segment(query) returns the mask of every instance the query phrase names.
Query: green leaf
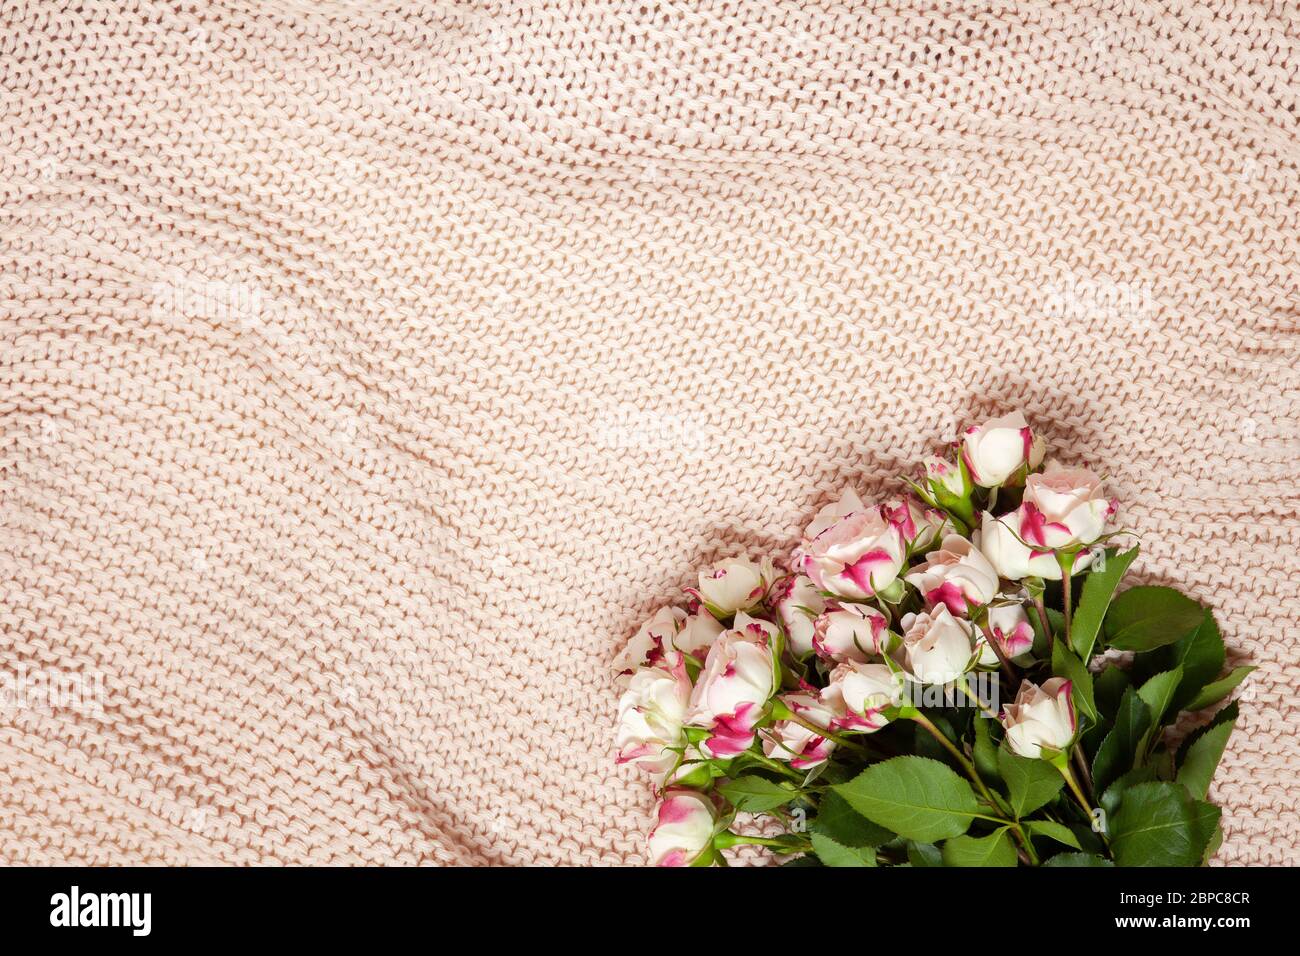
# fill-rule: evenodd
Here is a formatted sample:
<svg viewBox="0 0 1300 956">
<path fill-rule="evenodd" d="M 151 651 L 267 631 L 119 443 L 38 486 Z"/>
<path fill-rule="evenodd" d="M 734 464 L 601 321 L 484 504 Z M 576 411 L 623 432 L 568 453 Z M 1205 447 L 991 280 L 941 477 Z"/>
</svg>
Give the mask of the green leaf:
<svg viewBox="0 0 1300 956">
<path fill-rule="evenodd" d="M 1115 724 L 1102 742 L 1093 763 L 1093 776 L 1095 792 L 1102 792 L 1111 783 L 1132 768 L 1139 747 L 1145 733 L 1151 724 L 1150 710 L 1131 686 L 1125 692 L 1116 715 Z"/>
<path fill-rule="evenodd" d="M 1042 866 L 1051 867 L 1112 867 L 1116 865 L 1109 860 L 1093 854 L 1075 852 L 1058 854 L 1045 861 Z"/>
<path fill-rule="evenodd" d="M 1221 817 L 1221 809 L 1208 801 L 1196 800 L 1193 803 L 1193 815 L 1201 862 L 1205 862 L 1208 856 L 1217 850 L 1222 838 L 1220 823 Z"/>
<path fill-rule="evenodd" d="M 1135 547 L 1120 554 L 1117 549 L 1106 549 L 1105 570 L 1091 570 L 1085 579 L 1081 595 L 1073 615 L 1071 625 L 1071 646 L 1085 663 L 1090 659 L 1095 642 L 1117 586 L 1123 576 L 1138 554 L 1139 548 Z"/>
<path fill-rule="evenodd" d="M 1174 712 L 1184 709 L 1188 703 L 1196 697 L 1204 685 L 1213 680 L 1223 667 L 1226 656 L 1224 644 L 1220 631 L 1212 613 L 1206 609 L 1197 628 L 1183 638 L 1157 652 L 1161 658 L 1160 667 L 1169 670 L 1178 667 L 1182 668 L 1182 679 L 1171 700 L 1170 706 Z"/>
<path fill-rule="evenodd" d="M 789 802 L 798 796 L 797 792 L 765 778 L 755 775 L 747 775 L 721 784 L 718 788 L 722 795 L 739 810 L 754 813 L 761 813 Z"/>
<path fill-rule="evenodd" d="M 895 835 L 890 831 L 865 818 L 850 806 L 847 801 L 833 790 L 827 790 L 820 800 L 817 815 L 809 825 L 810 831 L 824 835 L 842 846 L 853 848 L 880 846 L 894 839 Z"/>
<path fill-rule="evenodd" d="M 1052 671 L 1055 676 L 1063 677 L 1071 681 L 1073 699 L 1077 710 L 1083 713 L 1093 721 L 1097 720 L 1097 710 L 1094 702 L 1093 677 L 1086 667 L 1065 645 L 1063 641 L 1057 641 L 1053 643 L 1052 660 Z"/>
<path fill-rule="evenodd" d="M 1145 682 L 1138 691 L 1138 695 L 1149 709 L 1153 728 L 1159 725 L 1182 679 L 1182 671 L 1179 666 L 1173 669 L 1156 675 Z"/>
<path fill-rule="evenodd" d="M 1017 865 L 1017 854 L 1005 828 L 985 837 L 957 836 L 944 841 L 941 853 L 943 864 L 949 867 L 1013 867 Z"/>
<path fill-rule="evenodd" d="M 1113 814 L 1118 807 L 1124 792 L 1132 786 L 1141 783 L 1152 782 L 1157 779 L 1156 768 L 1150 764 L 1127 771 L 1105 789 L 1100 798 L 1100 804 L 1107 814 Z"/>
<path fill-rule="evenodd" d="M 1197 695 L 1184 705 L 1183 709 L 1189 711 L 1197 711 L 1217 703 L 1233 691 L 1256 666 L 1243 666 L 1234 669 L 1226 676 L 1203 687 Z"/>
<path fill-rule="evenodd" d="M 1091 819 L 1088 824 L 1078 823 L 1069 824 L 1069 828 L 1072 832 L 1084 853 L 1105 854 L 1105 845 L 1099 835 L 1092 828 Z"/>
<path fill-rule="evenodd" d="M 1226 723 L 1235 721 L 1239 715 L 1239 705 L 1235 700 L 1214 714 L 1208 723 L 1190 732 L 1183 740 L 1176 763 L 1180 765 L 1185 761 L 1191 747 L 1203 736 L 1210 732 L 1216 727 Z"/>
<path fill-rule="evenodd" d="M 1190 598 L 1171 588 L 1152 586 L 1140 586 L 1129 589 L 1114 599 L 1104 620 L 1103 627 L 1106 643 L 1112 647 L 1123 650 L 1146 651 L 1178 641 L 1187 635 L 1201 623 L 1205 610 Z"/>
<path fill-rule="evenodd" d="M 1097 676 L 1094 682 L 1095 703 L 1100 715 L 1113 720 L 1116 714 L 1124 692 L 1132 684 L 1129 676 L 1123 669 L 1111 663 Z"/>
<path fill-rule="evenodd" d="M 860 814 L 897 834 L 919 842 L 933 842 L 963 834 L 979 810 L 979 804 L 969 783 L 946 765 L 931 759 L 913 756 L 900 756 L 869 766 L 853 780 L 833 788 Z"/>
<path fill-rule="evenodd" d="M 1200 799 L 1204 799 L 1230 736 L 1237 722 L 1233 719 L 1213 726 L 1187 747 L 1177 774 L 1177 782 L 1185 786 L 1192 795 Z"/>
<path fill-rule="evenodd" d="M 1010 804 L 1013 812 L 1018 819 L 1036 810 L 1053 799 L 1064 785 L 1064 778 L 1059 771 L 1044 760 L 1025 758 L 1011 753 L 1004 744 L 997 752 L 998 768 L 1008 787 Z"/>
<path fill-rule="evenodd" d="M 1037 836 L 1047 838 L 1077 849 L 1081 849 L 1080 843 L 1074 833 L 1067 827 L 1062 824 L 1048 820 L 1025 821 L 1024 826 L 1031 836 Z"/>
<path fill-rule="evenodd" d="M 906 748 L 911 754 L 935 760 L 956 769 L 960 766 L 953 758 L 950 752 L 940 744 L 933 735 L 918 723 L 912 723 L 912 744 L 910 748 Z M 930 711 L 932 721 L 944 736 L 951 740 L 958 736 L 950 721 L 941 714 L 934 711 Z"/>
<path fill-rule="evenodd" d="M 868 847 L 851 848 L 843 845 L 821 833 L 813 832 L 811 838 L 813 849 L 820 861 L 827 867 L 876 867 L 875 849 Z"/>
<path fill-rule="evenodd" d="M 909 863 L 914 867 L 942 867 L 943 863 L 940 849 L 935 844 L 912 841 L 907 842 L 907 855 Z"/>
<path fill-rule="evenodd" d="M 993 744 L 990 726 L 994 721 L 977 714 L 974 719 L 975 737 L 972 754 L 975 767 L 983 780 L 990 784 L 996 783 L 1000 778 L 997 760 L 998 748 Z"/>
<path fill-rule="evenodd" d="M 1138 784 L 1125 791 L 1119 808 L 1110 820 L 1111 849 L 1119 866 L 1179 867 L 1196 865 L 1200 862 L 1209 834 L 1203 831 L 1203 822 L 1197 812 L 1196 803 L 1181 785 L 1164 782 Z"/>
<path fill-rule="evenodd" d="M 1202 857 L 1202 865 L 1207 865 L 1220 848 L 1223 840 L 1223 834 L 1221 824 L 1216 818 L 1212 831 L 1211 830 L 1205 851 Z"/>
</svg>

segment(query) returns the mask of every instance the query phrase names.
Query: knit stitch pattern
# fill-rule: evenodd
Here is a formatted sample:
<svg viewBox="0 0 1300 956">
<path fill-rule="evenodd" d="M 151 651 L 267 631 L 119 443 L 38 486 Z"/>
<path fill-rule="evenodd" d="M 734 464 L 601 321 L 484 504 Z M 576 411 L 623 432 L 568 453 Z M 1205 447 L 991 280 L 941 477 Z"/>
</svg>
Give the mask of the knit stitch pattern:
<svg viewBox="0 0 1300 956">
<path fill-rule="evenodd" d="M 641 862 L 652 799 L 647 778 L 613 765 L 614 655 L 638 624 L 720 556 L 787 552 L 814 511 L 852 482 L 865 497 L 897 493 L 896 476 L 967 424 L 1020 406 L 1059 454 L 1105 474 L 1144 550 L 1135 578 L 1180 587 L 1215 606 L 1233 665 L 1259 666 L 1240 692 L 1242 715 L 1210 796 L 1224 806 L 1222 863 L 1300 864 L 1297 541 L 1300 537 L 1297 216 L 1299 13 L 1291 2 L 970 3 L 533 0 L 511 4 L 5 0 L 0 40 L 0 674 L 72 682 L 88 695 L 20 701 L 11 685 L 0 719 L 0 860 L 6 863 L 605 864 Z"/>
</svg>

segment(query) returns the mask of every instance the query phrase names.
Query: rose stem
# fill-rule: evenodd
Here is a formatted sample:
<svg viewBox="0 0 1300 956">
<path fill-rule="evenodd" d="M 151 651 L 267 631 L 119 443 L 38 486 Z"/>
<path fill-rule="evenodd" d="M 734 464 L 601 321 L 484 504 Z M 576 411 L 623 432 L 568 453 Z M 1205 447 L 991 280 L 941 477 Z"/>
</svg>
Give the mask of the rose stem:
<svg viewBox="0 0 1300 956">
<path fill-rule="evenodd" d="M 780 848 L 790 852 L 805 852 L 811 850 L 811 842 L 804 846 L 795 846 L 777 839 L 739 834 L 726 830 L 716 836 L 714 842 L 714 846 L 723 849 L 745 844 L 752 845 Z"/>
<path fill-rule="evenodd" d="M 1077 801 L 1091 820 L 1093 809 L 1084 795 L 1081 790 L 1078 783 L 1069 769 L 1068 764 L 1063 764 L 1058 767 Z"/>
<path fill-rule="evenodd" d="M 1081 748 L 1077 743 L 1072 749 L 1075 762 L 1085 785 L 1090 793 L 1093 791 L 1093 783 L 1089 769 Z"/>
<path fill-rule="evenodd" d="M 982 713 L 990 719 L 995 720 L 999 719 L 997 713 L 980 699 L 970 684 L 969 675 L 964 675 L 963 679 L 964 689 L 965 693 L 977 704 Z"/>
<path fill-rule="evenodd" d="M 923 727 L 954 756 L 967 774 L 976 785 L 987 802 L 993 807 L 1000 810 L 1001 806 L 988 789 L 974 766 L 958 748 L 923 714 L 918 711 L 911 718 Z"/>
<path fill-rule="evenodd" d="M 1064 622 L 1064 639 L 1067 648 L 1072 648 L 1071 639 L 1072 607 L 1073 598 L 1072 593 L 1072 571 L 1074 564 L 1075 554 L 1065 554 L 1058 552 L 1056 557 L 1062 573 L 1062 587 Z"/>
<path fill-rule="evenodd" d="M 984 632 L 986 640 L 997 656 L 1000 666 L 1010 685 L 1016 684 L 1016 678 L 1010 662 L 1004 653 L 995 637 L 987 626 L 982 626 L 981 629 Z M 1010 688 L 1014 690 L 1014 686 Z"/>
<path fill-rule="evenodd" d="M 1042 594 L 1033 596 L 1033 600 L 1046 640 L 1046 651 L 1049 662 L 1052 656 L 1054 636 L 1043 600 Z"/>
<path fill-rule="evenodd" d="M 974 766 L 956 747 L 931 721 L 918 711 L 911 718 L 922 726 L 954 756 L 978 788 L 988 804 L 1000 812 L 1004 812 L 1002 803 L 991 793 Z M 998 821 L 1009 825 L 1016 834 L 1023 846 L 1027 861 L 1037 865 L 1037 857 L 1028 838 L 1018 821 L 1002 819 Z"/>
<path fill-rule="evenodd" d="M 791 713 L 790 720 L 819 736 L 823 738 L 869 755 L 869 750 L 856 742 L 834 733 L 826 728 L 820 727 L 799 717 L 798 715 Z"/>
</svg>

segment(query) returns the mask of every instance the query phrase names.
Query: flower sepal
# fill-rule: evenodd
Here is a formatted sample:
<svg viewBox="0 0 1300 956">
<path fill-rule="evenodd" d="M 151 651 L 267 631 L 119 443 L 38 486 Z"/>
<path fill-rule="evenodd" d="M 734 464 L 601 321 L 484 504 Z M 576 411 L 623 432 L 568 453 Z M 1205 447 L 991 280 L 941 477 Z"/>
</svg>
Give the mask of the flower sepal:
<svg viewBox="0 0 1300 956">
<path fill-rule="evenodd" d="M 679 768 L 672 782 L 672 786 L 704 791 L 710 788 L 714 779 L 722 775 L 722 771 L 711 761 L 703 761 L 684 762 Z M 682 767 L 691 766 L 685 773 L 681 773 Z"/>
<path fill-rule="evenodd" d="M 710 731 L 704 728 L 687 726 L 683 728 L 686 739 L 689 744 L 697 746 L 702 743 L 708 740 L 712 735 Z"/>
<path fill-rule="evenodd" d="M 895 579 L 890 585 L 878 591 L 876 597 L 881 601 L 892 606 L 896 606 L 902 602 L 906 595 L 907 586 L 901 577 Z"/>
<path fill-rule="evenodd" d="M 1068 774 L 1069 758 L 1069 747 L 1062 749 L 1055 748 L 1045 744 L 1040 747 L 1040 758 L 1050 764 L 1063 774 Z"/>
</svg>

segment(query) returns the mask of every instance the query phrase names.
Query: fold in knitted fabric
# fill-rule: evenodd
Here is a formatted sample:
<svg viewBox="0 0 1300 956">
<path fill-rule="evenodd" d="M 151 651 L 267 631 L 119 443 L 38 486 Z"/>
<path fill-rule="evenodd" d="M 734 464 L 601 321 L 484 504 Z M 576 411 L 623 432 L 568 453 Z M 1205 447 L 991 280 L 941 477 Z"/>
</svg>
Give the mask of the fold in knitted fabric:
<svg viewBox="0 0 1300 956">
<path fill-rule="evenodd" d="M 893 477 L 970 422 L 1022 407 L 1058 454 L 1104 473 L 1145 548 L 1138 579 L 1173 584 L 1216 606 L 1233 665 L 1258 664 L 1211 796 L 1224 805 L 1222 863 L 1300 863 L 1296 619 L 1297 457 L 1297 23 L 1281 4 L 1134 2 L 1115 15 L 1084 4 L 828 5 L 759 2 L 446 4 L 6 3 L 0 42 L 0 663 L 8 697 L 0 732 L 0 859 L 7 863 L 640 863 L 652 796 L 646 779 L 614 764 L 611 660 L 632 631 L 715 557 L 788 551 L 811 516 L 851 482 L 868 501 L 900 490 Z"/>
</svg>

